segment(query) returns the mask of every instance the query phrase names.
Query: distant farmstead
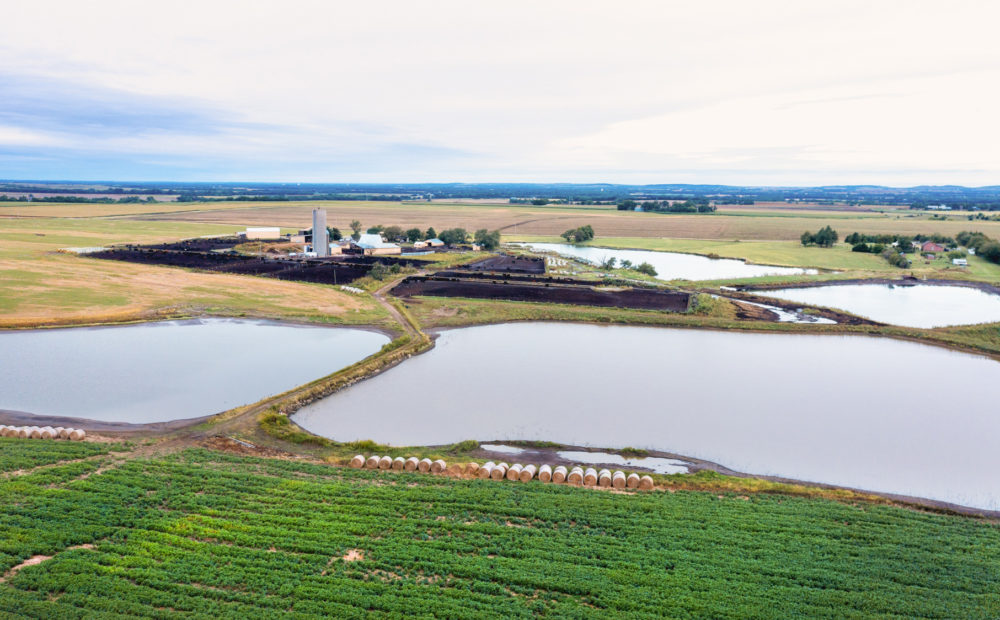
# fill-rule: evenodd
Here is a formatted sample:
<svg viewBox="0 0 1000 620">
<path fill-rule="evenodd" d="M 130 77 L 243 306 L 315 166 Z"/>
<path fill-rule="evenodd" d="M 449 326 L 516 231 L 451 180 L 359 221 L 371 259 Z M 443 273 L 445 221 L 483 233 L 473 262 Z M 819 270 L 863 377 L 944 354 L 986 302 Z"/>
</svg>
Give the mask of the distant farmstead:
<svg viewBox="0 0 1000 620">
<path fill-rule="evenodd" d="M 385 242 L 380 234 L 362 234 L 358 240 L 353 245 L 362 251 L 363 255 L 389 255 L 401 253 L 401 247 L 397 244 Z"/>
</svg>

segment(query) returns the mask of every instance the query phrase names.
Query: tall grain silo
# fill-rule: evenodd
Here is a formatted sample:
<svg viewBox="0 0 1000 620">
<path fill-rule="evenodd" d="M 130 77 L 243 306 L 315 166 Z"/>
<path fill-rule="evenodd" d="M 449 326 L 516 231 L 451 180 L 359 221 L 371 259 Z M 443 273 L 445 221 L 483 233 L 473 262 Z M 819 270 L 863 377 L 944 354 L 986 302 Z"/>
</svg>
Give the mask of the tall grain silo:
<svg viewBox="0 0 1000 620">
<path fill-rule="evenodd" d="M 312 213 L 313 215 L 312 240 L 313 249 L 317 257 L 325 257 L 330 255 L 329 244 L 329 238 L 326 221 L 326 211 L 323 209 L 314 209 Z"/>
</svg>

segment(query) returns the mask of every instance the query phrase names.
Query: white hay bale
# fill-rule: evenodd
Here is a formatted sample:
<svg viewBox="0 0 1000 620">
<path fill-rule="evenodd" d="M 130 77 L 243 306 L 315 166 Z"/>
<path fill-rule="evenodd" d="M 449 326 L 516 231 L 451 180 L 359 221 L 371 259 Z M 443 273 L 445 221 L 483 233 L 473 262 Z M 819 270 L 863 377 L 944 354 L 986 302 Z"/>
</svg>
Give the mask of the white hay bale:
<svg viewBox="0 0 1000 620">
<path fill-rule="evenodd" d="M 29 429 L 29 437 L 33 439 L 41 439 L 41 428 L 37 426 L 30 426 Z"/>
<path fill-rule="evenodd" d="M 376 455 L 372 455 L 367 458 L 366 461 L 365 467 L 369 469 L 377 469 L 379 464 L 380 457 Z"/>
<path fill-rule="evenodd" d="M 567 467 L 560 465 L 553 469 L 552 477 L 551 481 L 554 483 L 563 483 L 567 481 L 568 472 Z"/>
<path fill-rule="evenodd" d="M 481 467 L 478 463 L 474 462 L 469 462 L 466 466 L 465 473 L 469 475 L 476 475 Z"/>
<path fill-rule="evenodd" d="M 514 481 L 518 480 L 523 467 L 520 463 L 516 463 L 507 470 L 506 477 L 509 480 Z"/>
<path fill-rule="evenodd" d="M 495 462 L 489 461 L 476 470 L 476 475 L 481 479 L 489 479 L 493 470 L 496 466 Z"/>
<path fill-rule="evenodd" d="M 86 437 L 86 432 L 82 429 L 73 429 L 70 434 L 70 439 L 74 441 L 83 441 Z"/>
<path fill-rule="evenodd" d="M 621 489 L 625 488 L 627 480 L 625 473 L 619 470 L 613 473 L 612 478 L 612 484 L 613 488 L 617 489 Z"/>
<path fill-rule="evenodd" d="M 594 468 L 586 468 L 583 479 L 583 484 L 586 486 L 593 486 L 597 484 L 598 478 L 598 471 Z"/>
<path fill-rule="evenodd" d="M 0 436 L 6 436 L 5 434 L 9 426 L 0 424 Z"/>
<path fill-rule="evenodd" d="M 349 464 L 351 468 L 360 468 L 364 467 L 366 460 L 362 453 L 354 456 L 351 460 Z"/>
<path fill-rule="evenodd" d="M 404 470 L 405 466 L 405 459 L 402 457 L 397 457 L 393 459 L 391 468 L 396 471 L 400 471 Z"/>
<path fill-rule="evenodd" d="M 640 476 L 636 473 L 633 472 L 628 474 L 626 481 L 627 488 L 634 489 L 638 488 L 640 481 Z"/>
<path fill-rule="evenodd" d="M 654 482 L 650 475 L 645 475 L 640 478 L 638 489 L 643 490 L 652 490 L 654 487 Z"/>
<path fill-rule="evenodd" d="M 429 458 L 424 458 L 419 461 L 417 466 L 419 471 L 425 473 L 429 472 L 431 468 L 432 462 Z"/>
<path fill-rule="evenodd" d="M 509 466 L 506 462 L 501 462 L 494 467 L 490 475 L 491 479 L 496 480 L 502 480 L 506 475 Z"/>
<path fill-rule="evenodd" d="M 56 435 L 53 427 L 49 426 L 44 426 L 46 427 L 41 427 L 41 438 L 46 439 L 53 439 Z"/>
<path fill-rule="evenodd" d="M 63 428 L 60 432 L 60 437 L 63 439 L 69 439 L 71 432 L 75 429 L 71 428 L 66 427 L 68 428 Z"/>
<path fill-rule="evenodd" d="M 30 427 L 25 426 L 21 426 L 17 428 L 17 437 L 22 438 L 30 438 Z"/>
<path fill-rule="evenodd" d="M 430 469 L 431 473 L 442 473 L 447 469 L 447 465 L 445 461 L 441 459 L 437 459 L 431 463 Z"/>
<path fill-rule="evenodd" d="M 383 456 L 379 459 L 378 466 L 380 470 L 387 470 L 391 469 L 393 460 L 391 456 L 385 455 L 387 456 Z"/>
<path fill-rule="evenodd" d="M 567 479 L 568 483 L 574 485 L 582 485 L 584 478 L 584 468 L 577 466 L 572 468 L 569 473 Z"/>
<path fill-rule="evenodd" d="M 536 465 L 529 464 L 523 467 L 519 475 L 519 480 L 522 482 L 528 482 L 533 479 L 537 471 Z"/>
<path fill-rule="evenodd" d="M 419 465 L 419 461 L 417 457 L 411 457 L 407 458 L 404 464 L 404 471 L 416 471 Z"/>
<path fill-rule="evenodd" d="M 552 468 L 549 464 L 544 464 L 539 467 L 538 476 L 539 480 L 543 482 L 550 482 L 552 479 Z"/>
<path fill-rule="evenodd" d="M 7 437 L 16 437 L 18 432 L 17 427 L 5 425 L 0 432 L 0 436 Z"/>
<path fill-rule="evenodd" d="M 609 469 L 601 469 L 598 474 L 598 484 L 602 487 L 610 487 L 612 483 L 612 475 Z"/>
<path fill-rule="evenodd" d="M 60 427 L 58 426 L 54 428 L 55 436 L 56 439 L 63 438 L 63 431 L 66 430 L 64 427 Z"/>
</svg>

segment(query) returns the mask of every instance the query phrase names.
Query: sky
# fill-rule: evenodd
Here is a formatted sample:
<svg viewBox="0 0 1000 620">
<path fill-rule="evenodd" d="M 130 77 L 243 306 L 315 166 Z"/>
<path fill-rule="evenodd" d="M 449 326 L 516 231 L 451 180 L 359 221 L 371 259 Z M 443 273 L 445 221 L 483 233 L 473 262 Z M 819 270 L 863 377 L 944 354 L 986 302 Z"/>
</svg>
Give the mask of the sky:
<svg viewBox="0 0 1000 620">
<path fill-rule="evenodd" d="M 433 1 L 193 1 L 34 1 L 3 3 L 0 19 L 0 179 L 283 182 L 522 182 L 709 183 L 753 185 L 875 184 L 901 186 L 928 184 L 1000 185 L 1000 55 L 998 2 L 848 1 L 507 1 L 500 3 Z"/>
</svg>

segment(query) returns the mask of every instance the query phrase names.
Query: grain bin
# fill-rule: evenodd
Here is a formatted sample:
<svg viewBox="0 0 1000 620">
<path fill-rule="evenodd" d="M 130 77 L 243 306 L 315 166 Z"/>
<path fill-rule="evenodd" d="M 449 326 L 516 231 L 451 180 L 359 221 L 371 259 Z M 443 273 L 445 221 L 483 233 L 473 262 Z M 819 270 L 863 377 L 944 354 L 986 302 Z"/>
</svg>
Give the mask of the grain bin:
<svg viewBox="0 0 1000 620">
<path fill-rule="evenodd" d="M 592 468 L 586 468 L 583 479 L 583 484 L 586 486 L 593 486 L 597 484 L 598 478 L 598 473 L 596 469 Z"/>
<path fill-rule="evenodd" d="M 494 462 L 490 461 L 486 463 L 476 471 L 477 477 L 483 479 L 487 479 L 491 477 L 491 474 L 496 465 Z"/>
<path fill-rule="evenodd" d="M 536 466 L 532 464 L 528 464 L 523 467 L 519 475 L 519 480 L 522 482 L 529 482 L 535 475 L 537 471 Z"/>
<path fill-rule="evenodd" d="M 376 455 L 371 455 L 366 461 L 366 467 L 369 469 L 377 469 L 379 466 L 380 457 Z"/>
<path fill-rule="evenodd" d="M 612 483 L 612 475 L 609 469 L 601 469 L 598 474 L 598 484 L 602 487 L 610 487 Z"/>
<path fill-rule="evenodd" d="M 567 479 L 568 472 L 565 466 L 560 465 L 554 468 L 552 475 L 551 481 L 554 483 L 564 483 Z"/>
<path fill-rule="evenodd" d="M 519 479 L 519 476 L 523 467 L 521 464 L 516 463 L 510 467 L 506 473 L 506 477 L 508 480 L 515 481 Z"/>
<path fill-rule="evenodd" d="M 626 485 L 627 479 L 625 473 L 619 470 L 613 473 L 612 478 L 612 484 L 613 488 L 618 489 L 624 489 Z"/>
<path fill-rule="evenodd" d="M 407 458 L 404 464 L 405 471 L 416 471 L 418 467 L 419 460 L 415 457 L 411 457 Z"/>
<path fill-rule="evenodd" d="M 430 469 L 431 473 L 442 473 L 447 469 L 447 465 L 445 461 L 441 459 L 437 459 L 431 463 Z"/>
<path fill-rule="evenodd" d="M 396 471 L 400 471 L 404 470 L 405 464 L 405 459 L 401 456 L 393 459 L 392 465 L 392 469 Z"/>
<path fill-rule="evenodd" d="M 425 473 L 429 472 L 431 468 L 432 462 L 429 458 L 422 458 L 418 463 L 417 467 L 419 471 Z"/>
<path fill-rule="evenodd" d="M 494 467 L 491 473 L 491 479 L 496 480 L 502 480 L 505 476 L 509 466 L 506 462 L 501 462 Z"/>
<path fill-rule="evenodd" d="M 364 456 L 360 454 L 353 456 L 350 462 L 350 468 L 360 468 L 364 467 L 366 460 Z"/>
<path fill-rule="evenodd" d="M 70 439 L 76 441 L 83 441 L 86 437 L 86 432 L 82 429 L 73 429 L 70 434 Z"/>
<path fill-rule="evenodd" d="M 469 475 L 476 475 L 480 469 L 480 465 L 475 462 L 469 462 L 466 466 L 465 473 Z"/>
<path fill-rule="evenodd" d="M 539 480 L 543 482 L 550 482 L 552 479 L 552 468 L 549 464 L 544 464 L 539 467 L 538 476 Z"/>
<path fill-rule="evenodd" d="M 567 480 L 569 484 L 578 485 L 582 485 L 584 478 L 584 468 L 577 466 L 572 468 L 569 473 Z"/>
<path fill-rule="evenodd" d="M 626 484 L 627 488 L 634 489 L 638 488 L 640 481 L 640 476 L 636 473 L 628 473 Z"/>
<path fill-rule="evenodd" d="M 654 483 L 652 478 L 648 475 L 645 475 L 640 478 L 638 489 L 643 490 L 650 490 L 654 488 Z"/>
</svg>

